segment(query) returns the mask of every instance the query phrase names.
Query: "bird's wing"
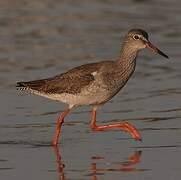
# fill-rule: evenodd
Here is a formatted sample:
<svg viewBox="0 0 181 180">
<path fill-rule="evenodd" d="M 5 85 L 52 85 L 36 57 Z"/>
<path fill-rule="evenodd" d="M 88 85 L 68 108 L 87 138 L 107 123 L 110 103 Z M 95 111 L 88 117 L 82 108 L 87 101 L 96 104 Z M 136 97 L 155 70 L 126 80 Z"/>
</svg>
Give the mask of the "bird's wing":
<svg viewBox="0 0 181 180">
<path fill-rule="evenodd" d="M 17 87 L 34 90 L 40 92 L 50 94 L 57 94 L 66 93 L 73 94 L 80 93 L 82 88 L 88 85 L 94 81 L 94 76 L 92 73 L 94 72 L 98 72 L 102 66 L 102 64 L 106 63 L 106 64 L 110 62 L 108 61 L 103 62 L 105 63 L 93 63 L 80 66 L 79 66 L 59 75 L 55 76 L 51 78 L 44 79 L 26 82 L 19 82 L 17 83 Z"/>
</svg>

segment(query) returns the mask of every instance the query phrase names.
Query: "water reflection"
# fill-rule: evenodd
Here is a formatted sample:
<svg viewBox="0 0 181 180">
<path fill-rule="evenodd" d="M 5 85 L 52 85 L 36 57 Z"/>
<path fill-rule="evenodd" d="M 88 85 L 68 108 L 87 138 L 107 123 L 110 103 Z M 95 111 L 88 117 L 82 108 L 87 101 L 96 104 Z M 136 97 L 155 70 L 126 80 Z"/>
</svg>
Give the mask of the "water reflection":
<svg viewBox="0 0 181 180">
<path fill-rule="evenodd" d="M 64 170 L 65 166 L 62 161 L 61 157 L 61 153 L 58 147 L 59 146 L 53 146 L 53 149 L 55 154 L 57 167 L 57 172 L 59 179 L 60 180 L 64 180 L 65 179 Z"/>
<path fill-rule="evenodd" d="M 92 156 L 91 159 L 92 163 L 90 164 L 91 168 L 91 173 L 85 176 L 91 176 L 93 180 L 97 180 L 97 176 L 100 175 L 102 175 L 106 173 L 115 171 L 118 172 L 127 172 L 125 173 L 132 172 L 143 171 L 146 169 L 141 169 L 134 166 L 141 162 L 141 157 L 142 151 L 136 151 L 128 157 L 126 161 L 121 162 L 114 164 L 116 163 L 111 163 L 109 167 L 107 167 L 107 163 L 104 157 L 102 156 Z M 57 172 L 59 180 L 64 180 L 66 179 L 65 174 L 65 165 L 62 160 L 61 153 L 58 146 L 54 147 L 53 146 L 54 153 L 55 153 L 57 169 Z M 100 160 L 102 160 L 105 167 L 100 167 L 102 168 L 97 167 L 98 165 Z"/>
<path fill-rule="evenodd" d="M 112 163 L 111 167 L 98 168 L 97 166 L 97 162 L 93 162 L 91 165 L 91 169 L 92 173 L 89 175 L 92 175 L 92 179 L 95 180 L 97 180 L 97 175 L 101 175 L 108 172 L 112 172 L 114 171 L 119 172 L 117 171 L 121 172 L 125 172 L 129 173 L 127 172 L 143 171 L 145 169 L 139 169 L 134 166 L 139 163 L 141 160 L 141 155 L 142 151 L 135 151 L 132 155 L 127 158 L 127 161 L 118 163 L 115 168 Z M 93 160 L 97 160 L 104 159 L 103 157 L 92 157 Z M 106 165 L 106 162 L 105 163 Z"/>
</svg>

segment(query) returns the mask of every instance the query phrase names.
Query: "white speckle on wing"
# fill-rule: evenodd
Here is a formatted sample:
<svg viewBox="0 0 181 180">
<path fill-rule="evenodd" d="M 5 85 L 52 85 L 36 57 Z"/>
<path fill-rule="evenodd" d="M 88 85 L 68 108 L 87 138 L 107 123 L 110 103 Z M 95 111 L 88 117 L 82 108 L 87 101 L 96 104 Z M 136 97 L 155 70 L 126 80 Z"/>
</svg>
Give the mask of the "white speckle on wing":
<svg viewBox="0 0 181 180">
<path fill-rule="evenodd" d="M 74 94 L 65 93 L 57 94 L 50 94 L 29 89 L 30 92 L 34 94 L 42 96 L 53 100 L 60 101 L 64 103 L 69 104 L 70 107 L 82 105 L 85 105 L 98 104 L 102 102 L 108 98 L 108 93 L 103 84 L 96 81 L 94 81 L 94 82 L 87 86 L 83 88 L 82 89 L 80 93 Z M 95 73 L 97 73 L 96 71 Z"/>
<path fill-rule="evenodd" d="M 97 74 L 96 70 L 95 72 L 90 73 L 94 76 L 98 75 Z"/>
</svg>

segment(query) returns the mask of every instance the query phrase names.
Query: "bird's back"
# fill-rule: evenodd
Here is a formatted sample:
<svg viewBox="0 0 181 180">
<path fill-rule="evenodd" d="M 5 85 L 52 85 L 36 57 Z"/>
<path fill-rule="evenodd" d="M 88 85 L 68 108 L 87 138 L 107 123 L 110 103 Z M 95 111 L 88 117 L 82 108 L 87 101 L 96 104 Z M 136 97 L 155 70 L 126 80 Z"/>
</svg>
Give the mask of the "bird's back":
<svg viewBox="0 0 181 180">
<path fill-rule="evenodd" d="M 94 80 L 94 75 L 91 73 L 98 71 L 103 65 L 113 63 L 110 61 L 103 61 L 105 62 L 94 63 L 82 65 L 69 70 L 69 71 L 66 72 L 55 76 L 50 78 L 43 79 L 32 81 L 22 82 L 18 82 L 16 86 L 26 90 L 33 90 L 41 92 L 50 94 L 59 93 L 59 94 L 64 93 L 76 94 L 80 92 L 83 87 L 88 85 L 89 84 Z"/>
<path fill-rule="evenodd" d="M 33 81 L 25 82 L 17 82 L 18 87 L 23 88 L 29 90 L 33 93 L 66 103 L 76 105 L 81 105 L 100 104 L 105 102 L 112 98 L 125 84 L 129 78 L 131 73 L 134 71 L 134 66 L 133 68 L 129 66 L 118 65 L 117 62 L 111 61 L 103 61 L 103 62 L 87 64 L 85 65 L 79 66 L 59 75 L 50 78 Z"/>
</svg>

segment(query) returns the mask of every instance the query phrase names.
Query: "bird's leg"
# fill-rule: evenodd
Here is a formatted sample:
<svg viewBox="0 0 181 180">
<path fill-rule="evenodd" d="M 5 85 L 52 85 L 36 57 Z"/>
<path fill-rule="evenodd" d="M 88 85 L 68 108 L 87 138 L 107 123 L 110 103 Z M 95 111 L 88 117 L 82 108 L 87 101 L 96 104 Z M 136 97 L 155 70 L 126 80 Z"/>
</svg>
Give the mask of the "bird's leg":
<svg viewBox="0 0 181 180">
<path fill-rule="evenodd" d="M 58 140 L 60 133 L 61 127 L 64 122 L 64 119 L 66 115 L 70 112 L 71 108 L 67 108 L 67 110 L 66 108 L 62 114 L 61 112 L 61 114 L 58 118 L 57 120 L 55 132 L 53 142 L 53 146 L 57 146 L 58 142 Z"/>
<path fill-rule="evenodd" d="M 136 140 L 141 140 L 141 136 L 139 132 L 134 126 L 127 122 L 124 122 L 112 124 L 97 126 L 96 123 L 96 110 L 98 109 L 94 108 L 93 107 L 92 113 L 92 117 L 91 126 L 92 130 L 98 131 L 102 131 L 107 129 L 120 128 L 120 129 L 129 133 L 130 133 L 132 137 Z"/>
<path fill-rule="evenodd" d="M 58 146 L 53 146 L 54 152 L 55 152 L 57 167 L 57 172 L 59 176 L 59 180 L 64 180 L 65 179 L 65 175 L 64 170 L 65 166 L 62 161 L 61 156 L 61 152 L 59 150 Z"/>
</svg>

